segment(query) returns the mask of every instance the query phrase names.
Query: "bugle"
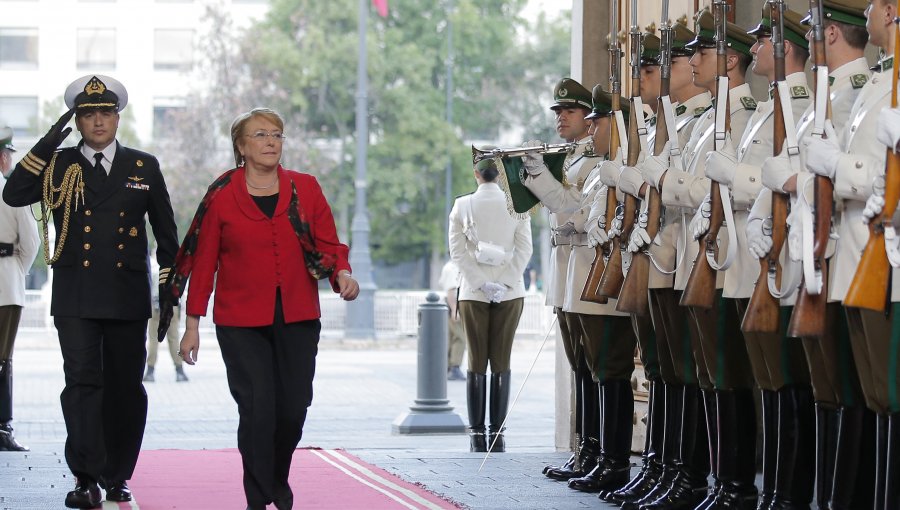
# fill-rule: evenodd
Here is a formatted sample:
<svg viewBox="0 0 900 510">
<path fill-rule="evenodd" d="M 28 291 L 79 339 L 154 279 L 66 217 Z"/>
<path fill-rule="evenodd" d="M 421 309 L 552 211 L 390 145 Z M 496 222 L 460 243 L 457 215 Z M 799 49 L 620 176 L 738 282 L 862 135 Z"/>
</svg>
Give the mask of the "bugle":
<svg viewBox="0 0 900 510">
<path fill-rule="evenodd" d="M 477 163 L 483 160 L 506 157 L 520 157 L 531 154 L 540 154 L 544 155 L 569 153 L 573 152 L 581 145 L 588 145 L 589 147 L 585 154 L 587 156 L 591 154 L 592 140 L 585 141 L 556 144 L 544 144 L 527 147 L 509 148 L 479 149 L 472 145 L 473 163 Z"/>
</svg>

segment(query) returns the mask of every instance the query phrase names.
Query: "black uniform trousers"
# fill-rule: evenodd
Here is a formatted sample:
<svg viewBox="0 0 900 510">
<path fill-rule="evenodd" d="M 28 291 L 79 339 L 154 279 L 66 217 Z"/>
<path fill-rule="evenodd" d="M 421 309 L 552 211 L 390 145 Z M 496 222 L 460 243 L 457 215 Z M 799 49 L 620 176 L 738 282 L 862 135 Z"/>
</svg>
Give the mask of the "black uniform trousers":
<svg viewBox="0 0 900 510">
<path fill-rule="evenodd" d="M 129 480 L 132 476 L 140 450 L 147 416 L 147 395 L 142 383 L 143 367 L 146 356 L 145 340 L 148 320 L 85 319 L 59 316 L 54 318 L 64 363 L 65 385 L 60 398 L 68 435 L 65 449 L 66 461 L 75 477 L 97 481 L 101 477 L 111 481 Z"/>
<path fill-rule="evenodd" d="M 293 453 L 302 436 L 302 430 L 313 395 L 313 384 L 321 325 L 319 319 L 284 324 L 280 293 L 276 300 L 275 318 L 272 326 L 254 327 L 237 327 L 217 326 L 216 331 L 226 369 L 229 388 L 239 410 L 238 447 L 242 457 L 244 474 L 243 483 L 248 505 L 255 507 L 278 501 L 292 500 L 293 494 L 288 484 L 288 477 Z"/>
</svg>

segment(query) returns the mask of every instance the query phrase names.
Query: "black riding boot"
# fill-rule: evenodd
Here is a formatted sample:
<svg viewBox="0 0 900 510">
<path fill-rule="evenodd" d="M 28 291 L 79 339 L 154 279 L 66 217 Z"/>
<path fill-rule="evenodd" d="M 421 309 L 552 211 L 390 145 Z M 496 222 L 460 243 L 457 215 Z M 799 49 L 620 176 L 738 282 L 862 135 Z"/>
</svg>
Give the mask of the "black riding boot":
<svg viewBox="0 0 900 510">
<path fill-rule="evenodd" d="M 469 422 L 470 444 L 470 452 L 487 452 L 487 443 L 485 431 L 486 387 L 486 374 L 480 374 L 469 371 L 467 374 L 467 405 Z"/>
<path fill-rule="evenodd" d="M 638 474 L 630 480 L 628 484 L 616 491 L 602 491 L 599 498 L 607 502 L 620 505 L 624 502 L 639 499 L 645 495 L 657 484 L 662 473 L 662 461 L 661 457 L 664 439 L 665 423 L 665 409 L 664 384 L 660 381 L 650 380 L 646 433 L 646 438 L 642 468 Z"/>
<path fill-rule="evenodd" d="M 632 432 L 632 422 L 634 411 L 633 393 L 629 379 L 613 379 L 600 383 L 602 413 L 601 418 L 602 425 L 601 436 L 602 454 L 597 466 L 584 477 L 571 479 L 568 483 L 569 487 L 584 492 L 596 493 L 602 490 L 616 490 L 628 483 L 630 470 L 630 451 Z"/>
<path fill-rule="evenodd" d="M 12 419 L 13 375 L 12 359 L 0 361 L 0 451 L 29 451 L 28 447 L 21 445 L 16 441 L 11 423 Z"/>
<path fill-rule="evenodd" d="M 582 411 L 583 405 L 583 372 L 590 378 L 590 373 L 586 367 L 586 362 L 582 355 L 579 365 L 573 372 L 574 382 L 573 386 L 575 399 L 573 410 L 575 414 L 574 423 L 574 442 L 575 448 L 572 454 L 566 462 L 562 465 L 547 465 L 543 468 L 542 473 L 553 479 L 565 481 L 572 477 L 583 476 L 583 474 L 573 475 L 575 467 L 579 460 L 579 454 L 584 437 Z M 596 393 L 596 386 L 593 391 Z"/>
<path fill-rule="evenodd" d="M 778 427 L 778 393 L 771 390 L 761 390 L 762 429 L 762 485 L 759 495 L 758 510 L 768 510 L 774 496 L 778 453 L 777 433 Z"/>
<path fill-rule="evenodd" d="M 710 470 L 709 465 L 708 437 L 706 431 L 706 421 L 701 412 L 703 406 L 701 392 L 697 386 L 686 386 L 684 394 L 680 447 L 678 468 L 679 472 L 674 479 L 669 490 L 656 500 L 640 507 L 640 510 L 693 510 L 706 496 L 708 491 L 707 478 Z"/>
<path fill-rule="evenodd" d="M 888 415 L 888 427 L 887 460 L 885 478 L 885 498 L 884 510 L 895 510 L 900 508 L 900 413 L 893 413 Z"/>
<path fill-rule="evenodd" d="M 703 405 L 702 413 L 705 419 L 707 435 L 707 450 L 709 457 L 709 465 L 713 480 L 713 485 L 702 502 L 698 504 L 695 510 L 706 510 L 713 505 L 716 496 L 721 488 L 721 484 L 718 471 L 718 436 L 717 423 L 718 417 L 715 391 L 711 389 L 702 389 Z"/>
<path fill-rule="evenodd" d="M 815 495 L 817 507 L 821 509 L 829 509 L 833 487 L 833 480 L 838 432 L 839 408 L 835 409 L 823 403 L 815 402 L 816 422 L 816 470 Z"/>
<path fill-rule="evenodd" d="M 829 510 L 872 509 L 874 502 L 876 453 L 875 455 L 876 415 L 863 405 L 839 407 L 834 471 L 830 474 L 832 481 L 832 489 Z"/>
<path fill-rule="evenodd" d="M 773 510 L 809 510 L 812 499 L 814 480 L 814 452 L 812 431 L 814 430 L 814 411 L 811 389 L 807 386 L 787 386 L 778 391 L 779 401 L 778 458 L 774 496 L 769 508 Z"/>
<path fill-rule="evenodd" d="M 488 446 L 489 450 L 493 452 L 505 452 L 505 441 L 503 433 L 504 429 L 503 424 L 506 418 L 508 410 L 510 391 L 510 370 L 491 374 L 490 391 L 490 434 Z"/>
<path fill-rule="evenodd" d="M 716 390 L 718 420 L 717 424 L 718 436 L 718 451 L 717 464 L 721 486 L 713 502 L 708 508 L 717 510 L 726 509 L 752 510 L 756 507 L 758 494 L 754 484 L 756 471 L 756 418 L 752 390 L 748 389 Z"/>
<path fill-rule="evenodd" d="M 627 499 L 623 498 L 620 504 L 624 510 L 637 510 L 640 506 L 654 502 L 666 493 L 671 487 L 679 472 L 678 468 L 685 386 L 674 384 L 664 384 L 664 417 L 663 443 L 661 456 L 662 464 L 662 473 L 658 478 L 656 484 L 643 494 L 637 493 Z"/>
<path fill-rule="evenodd" d="M 576 452 L 567 464 L 559 468 L 546 470 L 545 475 L 555 480 L 564 481 L 585 476 L 596 466 L 597 458 L 601 454 L 599 437 L 600 425 L 600 401 L 599 388 L 592 378 L 589 371 L 585 371 L 579 381 L 576 381 L 577 394 L 582 395 L 580 409 L 575 415 L 581 418 L 581 423 L 576 423 L 576 427 L 582 430 L 582 439 L 576 448 Z"/>
</svg>

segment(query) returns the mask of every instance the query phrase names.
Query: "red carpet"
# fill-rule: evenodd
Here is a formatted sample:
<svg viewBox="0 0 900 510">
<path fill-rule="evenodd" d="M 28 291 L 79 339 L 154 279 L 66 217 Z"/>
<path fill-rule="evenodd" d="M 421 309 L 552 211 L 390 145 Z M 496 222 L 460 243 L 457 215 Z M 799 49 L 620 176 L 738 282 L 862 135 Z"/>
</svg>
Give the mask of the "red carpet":
<svg viewBox="0 0 900 510">
<path fill-rule="evenodd" d="M 192 510 L 245 510 L 246 504 L 242 487 L 242 468 L 240 454 L 236 449 L 219 450 L 150 450 L 141 452 L 136 471 L 129 484 L 135 496 L 135 501 L 118 505 L 120 509 L 161 510 L 177 509 Z M 295 500 L 294 509 L 364 509 L 368 510 L 397 509 L 454 509 L 458 507 L 419 487 L 340 450 L 299 449 L 294 453 L 290 481 Z"/>
</svg>

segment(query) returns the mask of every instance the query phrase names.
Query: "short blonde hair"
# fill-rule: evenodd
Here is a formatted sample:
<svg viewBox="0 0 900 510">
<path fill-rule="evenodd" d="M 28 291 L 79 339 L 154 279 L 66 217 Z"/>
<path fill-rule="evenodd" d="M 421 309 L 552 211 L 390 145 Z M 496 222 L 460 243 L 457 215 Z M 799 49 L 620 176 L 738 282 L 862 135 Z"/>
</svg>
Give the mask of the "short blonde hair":
<svg viewBox="0 0 900 510">
<path fill-rule="evenodd" d="M 243 134 L 244 127 L 249 120 L 255 117 L 262 117 L 276 125 L 280 131 L 284 131 L 284 122 L 281 116 L 276 112 L 270 108 L 258 107 L 239 115 L 234 120 L 231 127 L 231 134 L 235 163 L 238 168 L 243 165 L 243 158 L 238 147 L 238 140 Z"/>
</svg>

